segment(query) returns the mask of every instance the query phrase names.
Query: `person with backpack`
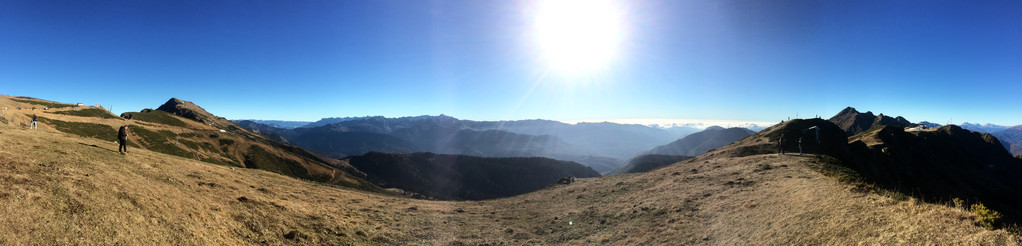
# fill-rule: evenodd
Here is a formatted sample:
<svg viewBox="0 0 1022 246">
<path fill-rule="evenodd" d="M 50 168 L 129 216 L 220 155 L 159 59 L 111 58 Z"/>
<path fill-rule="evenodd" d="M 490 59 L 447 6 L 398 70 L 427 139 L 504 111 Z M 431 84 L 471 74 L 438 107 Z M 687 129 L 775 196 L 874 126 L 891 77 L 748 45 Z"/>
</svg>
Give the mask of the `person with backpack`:
<svg viewBox="0 0 1022 246">
<path fill-rule="evenodd" d="M 119 129 L 118 136 L 119 147 L 118 149 L 119 153 L 125 154 L 129 151 L 127 151 L 126 143 L 127 144 L 128 129 L 126 125 L 125 126 L 121 126 Z"/>
<path fill-rule="evenodd" d="M 799 151 L 799 155 L 800 157 L 803 153 L 802 144 L 802 137 L 799 137 L 798 142 Z"/>
<path fill-rule="evenodd" d="M 778 151 L 778 156 L 780 156 L 784 154 L 783 147 L 782 148 L 783 143 L 784 135 L 783 132 L 778 139 L 777 141 Z"/>
<path fill-rule="evenodd" d="M 32 119 L 30 129 L 34 129 L 37 130 L 37 126 L 38 116 L 35 114 L 34 113 Z"/>
</svg>

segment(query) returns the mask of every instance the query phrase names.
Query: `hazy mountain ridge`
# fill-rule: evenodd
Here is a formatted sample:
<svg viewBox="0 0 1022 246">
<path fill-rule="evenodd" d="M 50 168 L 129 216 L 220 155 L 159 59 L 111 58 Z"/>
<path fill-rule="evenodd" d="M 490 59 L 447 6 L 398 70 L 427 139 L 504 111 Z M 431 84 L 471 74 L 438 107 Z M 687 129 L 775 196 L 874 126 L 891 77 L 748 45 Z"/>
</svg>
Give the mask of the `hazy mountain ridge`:
<svg viewBox="0 0 1022 246">
<path fill-rule="evenodd" d="M 702 131 L 691 134 L 680 139 L 665 145 L 658 146 L 635 157 L 628 160 L 625 165 L 608 173 L 609 175 L 626 173 L 645 172 L 663 166 L 668 165 L 700 155 L 708 151 L 722 147 L 755 133 L 749 129 L 741 128 L 725 128 L 717 126 L 711 126 Z"/>
<path fill-rule="evenodd" d="M 280 134 L 280 128 L 273 126 L 267 125 L 253 121 L 245 120 L 239 121 L 231 121 L 234 123 L 252 132 L 263 136 L 273 140 L 278 141 L 285 144 L 290 143 L 287 139 Z"/>
<path fill-rule="evenodd" d="M 1010 127 L 1003 130 L 991 133 L 994 136 L 999 140 L 1000 140 L 1002 145 L 1013 155 L 1017 156 L 1022 155 L 1022 125 L 1017 125 L 1019 126 Z"/>
<path fill-rule="evenodd" d="M 425 198 L 433 198 L 445 200 L 478 200 L 512 196 L 537 190 L 557 182 L 559 178 L 571 176 L 579 178 L 597 177 L 601 176 L 595 170 L 577 163 L 537 157 L 505 158 L 495 158 L 427 153 L 389 153 L 371 152 L 364 155 L 347 157 L 343 160 L 368 174 L 367 179 L 384 187 L 394 187 L 421 195 Z"/>
<path fill-rule="evenodd" d="M 288 129 L 292 129 L 306 126 L 314 122 L 311 121 L 296 121 L 274 120 L 269 120 L 247 119 L 242 119 L 238 120 L 230 120 L 236 123 L 246 121 L 248 121 L 265 125 L 277 128 Z"/>
<path fill-rule="evenodd" d="M 629 160 L 627 164 L 618 169 L 609 172 L 608 175 L 612 175 L 628 173 L 633 173 L 646 172 L 661 167 L 677 163 L 681 161 L 694 158 L 690 156 L 666 155 L 654 154 L 645 154 L 636 157 Z"/>
<path fill-rule="evenodd" d="M 497 121 L 478 121 L 462 120 L 444 115 L 390 118 L 380 116 L 364 117 L 326 118 L 302 128 L 285 129 L 253 125 L 245 125 L 270 137 L 281 136 L 289 141 L 332 157 L 366 154 L 370 151 L 389 152 L 430 152 L 446 154 L 457 154 L 487 157 L 522 157 L 537 156 L 578 162 L 605 173 L 623 165 L 622 160 L 653 147 L 659 142 L 669 142 L 675 140 L 674 136 L 691 131 L 686 128 L 662 129 L 639 125 L 628 125 L 612 123 L 588 123 L 570 124 L 547 120 Z M 356 132 L 362 132 L 356 137 L 350 137 Z"/>
<path fill-rule="evenodd" d="M 922 122 L 918 122 L 917 124 L 925 126 L 927 128 L 935 128 L 943 126 L 941 124 L 925 121 L 920 121 Z"/>
<path fill-rule="evenodd" d="M 749 129 L 741 128 L 725 128 L 714 126 L 703 131 L 691 134 L 683 138 L 665 145 L 658 146 L 644 153 L 645 154 L 669 155 L 682 156 L 698 156 L 710 150 L 725 146 L 733 142 L 755 133 Z"/>
<path fill-rule="evenodd" d="M 959 126 L 962 128 L 973 131 L 983 133 L 993 133 L 1006 130 L 1012 127 L 1008 126 L 997 125 L 989 123 L 984 124 L 964 122 Z"/>
<path fill-rule="evenodd" d="M 634 124 L 620 124 L 607 122 L 570 124 L 549 120 L 483 121 L 462 120 L 445 115 L 425 116 L 390 118 L 380 116 L 362 117 L 327 118 L 308 125 L 311 127 L 332 124 L 339 124 L 349 128 L 353 131 L 366 131 L 391 134 L 392 131 L 408 128 L 423 128 L 416 125 L 431 125 L 437 127 L 460 129 L 469 129 L 478 131 L 495 130 L 535 136 L 548 135 L 557 137 L 581 149 L 585 149 L 603 156 L 621 159 L 628 158 L 640 152 L 656 146 L 656 142 L 669 142 L 699 130 L 686 127 L 660 128 Z"/>
<path fill-rule="evenodd" d="M 478 129 L 502 130 L 529 135 L 550 135 L 559 137 L 565 141 L 574 145 L 581 149 L 589 150 L 597 155 L 621 159 L 627 159 L 656 146 L 660 143 L 667 143 L 699 130 L 694 128 L 678 127 L 666 129 L 635 124 L 621 124 L 606 122 L 568 124 L 554 121 L 542 120 L 527 120 L 525 121 L 491 122 L 477 122 L 468 126 Z"/>
</svg>

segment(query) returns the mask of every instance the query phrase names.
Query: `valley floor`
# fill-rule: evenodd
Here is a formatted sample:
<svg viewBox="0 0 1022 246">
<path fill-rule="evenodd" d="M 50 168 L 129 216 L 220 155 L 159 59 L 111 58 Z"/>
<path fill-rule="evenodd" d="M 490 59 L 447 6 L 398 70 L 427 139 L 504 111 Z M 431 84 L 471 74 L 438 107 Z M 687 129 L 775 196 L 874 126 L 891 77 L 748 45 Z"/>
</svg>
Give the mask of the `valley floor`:
<svg viewBox="0 0 1022 246">
<path fill-rule="evenodd" d="M 32 131 L 0 124 L 0 245 L 44 244 L 142 244 L 209 245 L 264 244 L 387 245 L 488 244 L 492 245 L 549 244 L 665 245 L 692 244 L 892 244 L 1018 244 L 1017 238 L 1003 231 L 990 231 L 975 225 L 975 216 L 967 211 L 944 206 L 860 192 L 814 170 L 816 157 L 761 155 L 740 158 L 704 156 L 646 173 L 583 179 L 569 185 L 561 185 L 514 197 L 493 200 L 456 202 L 419 200 L 377 194 L 300 180 L 264 171 L 220 166 L 133 148 L 128 155 L 118 154 L 114 143 L 51 131 Z"/>
</svg>

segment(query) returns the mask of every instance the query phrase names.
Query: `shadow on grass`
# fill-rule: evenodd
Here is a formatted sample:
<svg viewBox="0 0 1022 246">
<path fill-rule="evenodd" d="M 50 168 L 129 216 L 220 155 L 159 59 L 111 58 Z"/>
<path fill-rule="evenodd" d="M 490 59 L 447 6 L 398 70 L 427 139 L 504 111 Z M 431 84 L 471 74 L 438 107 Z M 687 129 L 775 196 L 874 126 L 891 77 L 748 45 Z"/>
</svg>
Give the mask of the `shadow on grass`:
<svg viewBox="0 0 1022 246">
<path fill-rule="evenodd" d="M 103 150 L 113 152 L 117 152 L 110 149 L 107 149 L 94 144 L 90 144 L 80 143 L 78 144 L 85 146 L 94 147 Z"/>
</svg>

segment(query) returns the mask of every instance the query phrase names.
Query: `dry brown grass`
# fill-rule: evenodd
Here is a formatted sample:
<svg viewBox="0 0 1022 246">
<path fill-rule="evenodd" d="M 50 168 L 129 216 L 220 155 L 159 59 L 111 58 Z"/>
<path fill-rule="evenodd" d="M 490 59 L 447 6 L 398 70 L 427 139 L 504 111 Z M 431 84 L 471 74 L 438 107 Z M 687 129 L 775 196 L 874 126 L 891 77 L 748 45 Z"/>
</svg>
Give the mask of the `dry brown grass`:
<svg viewBox="0 0 1022 246">
<path fill-rule="evenodd" d="M 309 178 L 319 176 L 318 180 L 333 184 L 340 184 L 353 187 L 365 187 L 366 182 L 358 179 L 342 171 L 319 162 L 273 146 L 270 142 L 261 136 L 244 130 L 225 119 L 210 116 L 215 124 L 206 124 L 172 115 L 167 115 L 178 119 L 185 126 L 175 126 L 135 120 L 128 120 L 117 117 L 113 118 L 87 117 L 53 113 L 60 111 L 71 111 L 87 109 L 98 109 L 93 107 L 78 107 L 44 110 L 40 107 L 35 110 L 28 110 L 33 104 L 15 101 L 9 96 L 0 96 L 0 108 L 8 107 L 2 118 L 10 122 L 8 126 L 27 130 L 33 113 L 44 119 L 38 123 L 39 131 L 60 132 L 53 125 L 47 124 L 46 119 L 75 123 L 83 123 L 104 125 L 112 127 L 108 139 L 100 139 L 113 143 L 116 139 L 116 129 L 124 125 L 142 128 L 152 133 L 164 132 L 175 136 L 171 137 L 160 136 L 148 140 L 139 135 L 143 132 L 131 132 L 128 139 L 132 145 L 145 144 L 149 146 L 157 145 L 170 146 L 175 151 L 164 151 L 188 158 L 224 165 L 244 167 L 245 154 L 250 153 L 250 149 L 254 146 L 266 151 L 271 157 L 299 164 L 303 170 L 296 171 Z M 346 163 L 335 161 L 332 165 L 351 169 Z M 234 144 L 227 146 L 221 146 L 220 140 L 227 140 Z M 196 110 L 202 110 L 194 105 L 190 105 Z M 20 105 L 23 110 L 13 110 Z M 152 148 L 153 151 L 161 148 Z M 305 170 L 309 174 L 304 175 Z"/>
<path fill-rule="evenodd" d="M 357 245 L 538 244 L 670 245 L 689 244 L 1017 244 L 1018 239 L 1001 230 L 991 231 L 976 226 L 976 216 L 960 209 L 854 191 L 852 187 L 816 172 L 809 163 L 816 157 L 761 155 L 735 158 L 704 156 L 646 173 L 584 179 L 570 185 L 561 185 L 514 197 L 482 201 L 452 202 L 425 201 L 384 195 L 299 180 L 264 171 L 216 165 L 143 150 L 120 156 L 111 142 L 60 133 L 52 130 L 29 131 L 11 124 L 0 124 L 0 229 L 0 245 L 59 244 L 140 244 L 209 245 L 264 244 Z"/>
</svg>

